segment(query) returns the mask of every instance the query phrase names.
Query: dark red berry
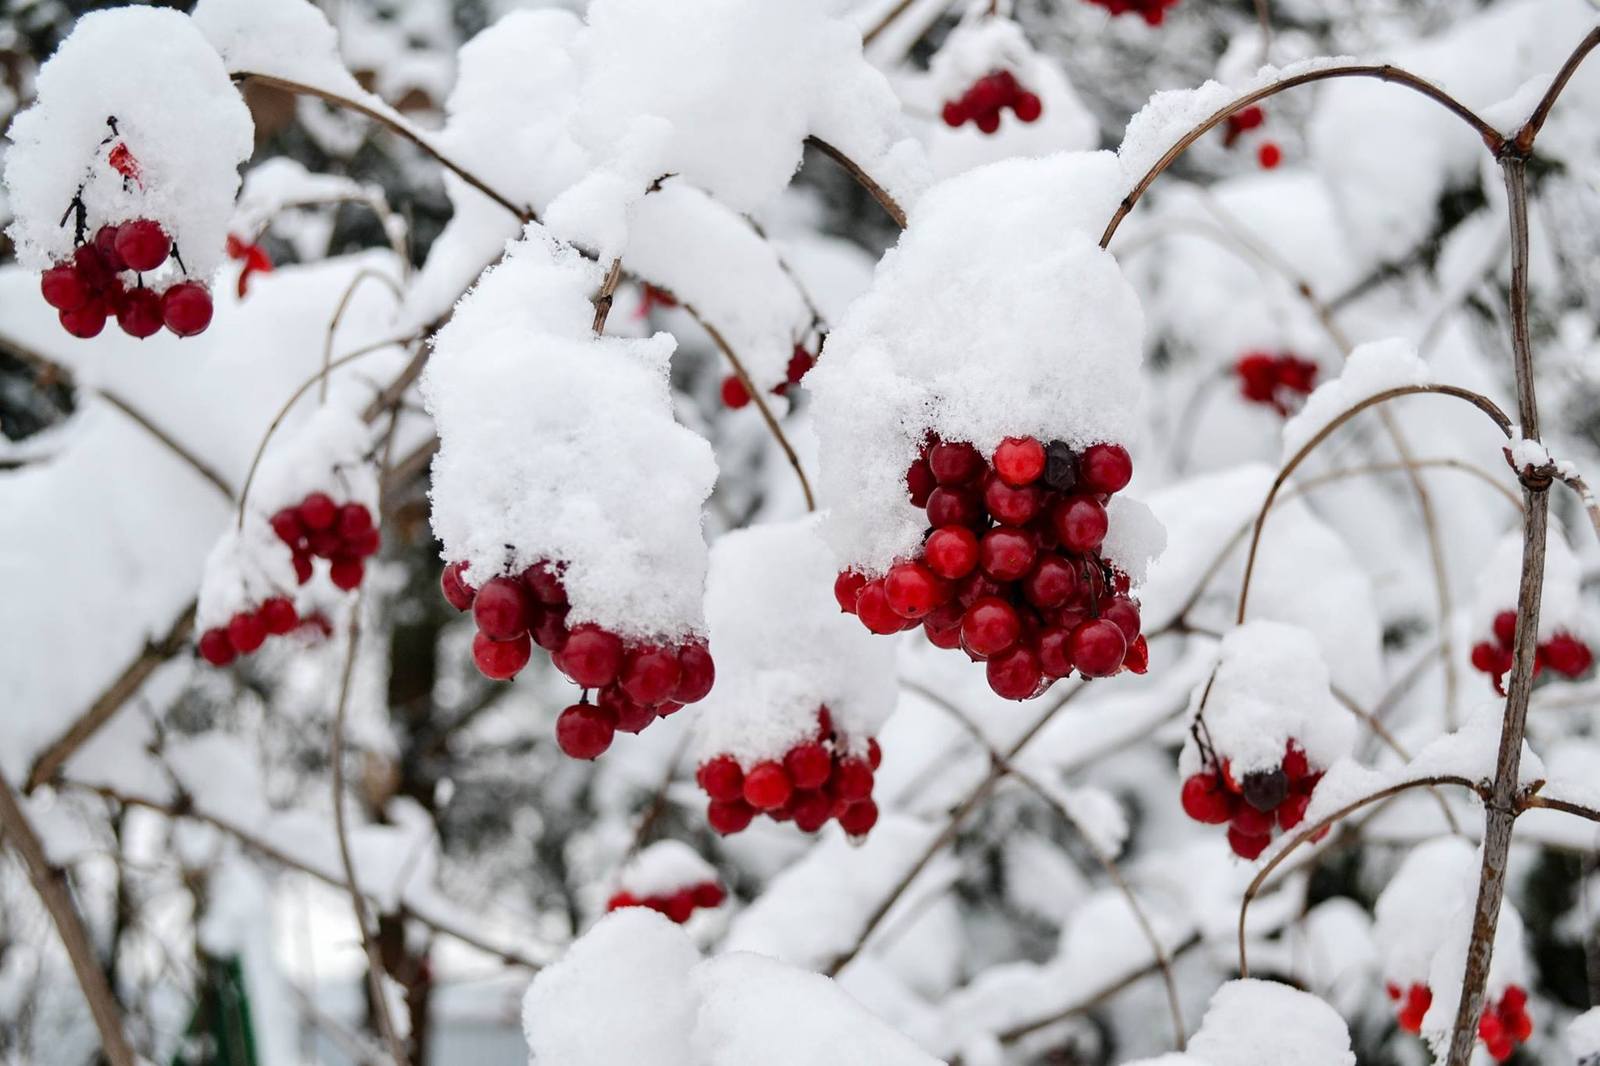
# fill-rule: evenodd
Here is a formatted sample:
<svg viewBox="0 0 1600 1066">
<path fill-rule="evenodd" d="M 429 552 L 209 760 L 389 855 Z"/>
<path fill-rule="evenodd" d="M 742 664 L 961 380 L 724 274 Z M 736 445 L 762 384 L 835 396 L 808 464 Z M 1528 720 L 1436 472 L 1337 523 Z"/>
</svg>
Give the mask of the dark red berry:
<svg viewBox="0 0 1600 1066">
<path fill-rule="evenodd" d="M 850 569 L 839 573 L 834 583 L 834 594 L 837 602 L 844 613 L 856 614 L 856 604 L 857 598 L 867 582 L 866 576 Z"/>
<path fill-rule="evenodd" d="M 1311 795 L 1307 793 L 1301 793 L 1295 792 L 1288 795 L 1276 810 L 1276 817 L 1279 827 L 1285 830 L 1293 829 L 1302 821 L 1311 801 Z"/>
<path fill-rule="evenodd" d="M 1257 154 L 1260 166 L 1264 169 L 1274 169 L 1282 162 L 1282 150 L 1275 142 L 1265 141 L 1258 147 Z"/>
<path fill-rule="evenodd" d="M 264 601 L 258 613 L 269 635 L 281 635 L 289 633 L 299 625 L 299 618 L 292 601 L 285 597 L 271 597 Z"/>
<path fill-rule="evenodd" d="M 937 482 L 926 460 L 920 457 L 908 467 L 905 480 L 909 498 L 913 505 L 919 508 L 927 506 L 930 495 L 937 486 Z"/>
<path fill-rule="evenodd" d="M 996 133 L 1000 125 L 1000 115 L 998 110 L 990 110 L 979 114 L 976 118 L 975 123 L 979 130 L 985 134 L 991 134 Z"/>
<path fill-rule="evenodd" d="M 372 515 L 366 506 L 354 502 L 346 504 L 338 510 L 337 529 L 339 536 L 347 541 L 356 541 L 373 531 L 374 527 Z"/>
<path fill-rule="evenodd" d="M 1072 599 L 1078 588 L 1078 570 L 1071 562 L 1052 552 L 1040 556 L 1032 569 L 1023 580 L 1023 593 L 1029 602 L 1042 609 L 1050 609 L 1063 606 Z"/>
<path fill-rule="evenodd" d="M 884 582 L 880 579 L 867 582 L 856 600 L 856 614 L 869 631 L 882 635 L 900 632 L 906 619 L 891 608 L 885 594 Z"/>
<path fill-rule="evenodd" d="M 963 526 L 945 526 L 932 531 L 924 545 L 924 559 L 929 569 L 939 576 L 952 580 L 964 577 L 977 565 L 979 554 L 978 538 L 972 530 Z"/>
<path fill-rule="evenodd" d="M 292 554 L 291 559 L 298 583 L 304 585 L 312 577 L 312 564 L 309 554 L 296 549 Z"/>
<path fill-rule="evenodd" d="M 59 311 L 73 311 L 82 307 L 90 299 L 90 289 L 84 282 L 76 268 L 71 263 L 59 263 L 44 271 L 41 277 L 41 293 L 48 304 Z"/>
<path fill-rule="evenodd" d="M 1032 569 L 1037 554 L 1033 538 L 1027 533 L 1007 527 L 997 527 L 985 533 L 979 544 L 979 563 L 984 572 L 997 581 L 1008 582 L 1020 579 Z"/>
<path fill-rule="evenodd" d="M 759 810 L 771 811 L 780 808 L 791 799 L 793 784 L 783 766 L 774 760 L 756 764 L 745 776 L 743 786 L 743 797 L 746 803 Z"/>
<path fill-rule="evenodd" d="M 715 677 L 714 661 L 708 648 L 704 643 L 696 641 L 681 646 L 677 653 L 679 679 L 671 695 L 673 701 L 682 704 L 697 702 L 705 697 L 713 688 Z"/>
<path fill-rule="evenodd" d="M 478 629 L 493 640 L 510 640 L 527 632 L 529 627 L 529 613 L 526 594 L 520 581 L 503 576 L 489 579 L 477 593 L 473 602 L 473 613 Z"/>
<path fill-rule="evenodd" d="M 114 273 L 128 268 L 129 264 L 125 262 L 117 247 L 117 240 L 121 226 L 108 224 L 102 226 L 96 231 L 91 240 L 91 245 L 108 272 Z"/>
<path fill-rule="evenodd" d="M 947 583 L 922 564 L 904 561 L 892 567 L 883 580 L 883 591 L 890 609 L 903 618 L 920 619 L 951 597 L 952 591 Z"/>
<path fill-rule="evenodd" d="M 740 832 L 749 826 L 754 817 L 755 810 L 741 799 L 727 802 L 715 801 L 708 805 L 707 816 L 708 822 L 713 831 L 724 836 Z"/>
<path fill-rule="evenodd" d="M 1255 860 L 1267 847 L 1271 841 L 1270 835 L 1251 835 L 1243 833 L 1235 826 L 1230 825 L 1227 831 L 1227 840 L 1235 854 L 1247 860 Z"/>
<path fill-rule="evenodd" d="M 628 696 L 640 704 L 649 705 L 660 703 L 672 696 L 681 676 L 677 654 L 673 650 L 656 646 L 644 646 L 627 651 L 621 672 L 621 686 Z"/>
<path fill-rule="evenodd" d="M 658 718 L 657 705 L 644 703 L 636 700 L 623 689 L 613 684 L 600 692 L 597 701 L 600 706 L 613 721 L 615 730 L 637 735 Z"/>
<path fill-rule="evenodd" d="M 986 658 L 1000 653 L 1016 642 L 1021 630 L 1020 621 L 1015 610 L 1003 600 L 996 597 L 985 597 L 973 603 L 964 613 L 962 623 L 962 638 L 964 646 L 972 652 Z"/>
<path fill-rule="evenodd" d="M 181 338 L 202 333 L 210 324 L 213 313 L 212 297 L 204 286 L 196 282 L 180 282 L 167 290 L 161 300 L 163 317 L 166 327 Z"/>
<path fill-rule="evenodd" d="M 567 609 L 553 607 L 541 610 L 530 606 L 534 617 L 529 631 L 534 643 L 553 655 L 565 647 L 569 634 L 566 624 Z"/>
<path fill-rule="evenodd" d="M 1079 625 L 1072 631 L 1070 643 L 1071 657 L 1076 668 L 1086 677 L 1108 677 L 1118 672 L 1127 650 L 1127 641 L 1115 623 L 1104 620 L 1090 620 Z"/>
<path fill-rule="evenodd" d="M 821 829 L 832 815 L 833 799 L 824 791 L 806 791 L 797 793 L 792 801 L 792 817 L 796 828 L 804 832 L 815 832 Z"/>
<path fill-rule="evenodd" d="M 943 649 L 953 649 L 960 646 L 960 632 L 961 620 L 965 610 L 959 601 L 953 600 L 940 606 L 923 619 L 923 628 L 930 642 Z"/>
<path fill-rule="evenodd" d="M 742 408 L 750 402 L 750 395 L 744 383 L 735 375 L 727 375 L 721 383 L 720 392 L 721 398 L 725 406 L 731 409 L 737 409 Z"/>
<path fill-rule="evenodd" d="M 1031 123 L 1037 120 L 1042 114 L 1042 101 L 1038 95 L 1030 92 L 1024 92 L 1017 97 L 1013 104 L 1013 110 L 1019 120 L 1025 123 Z"/>
<path fill-rule="evenodd" d="M 1576 678 L 1587 672 L 1593 662 L 1593 654 L 1586 643 L 1567 633 L 1558 633 L 1542 647 L 1545 662 L 1555 671 L 1569 678 Z"/>
<path fill-rule="evenodd" d="M 1075 495 L 1061 499 L 1055 506 L 1051 515 L 1054 528 L 1062 546 L 1070 551 L 1084 553 L 1095 551 L 1100 547 L 1108 530 L 1108 518 L 1104 507 L 1093 496 Z"/>
<path fill-rule="evenodd" d="M 1018 644 L 1007 651 L 990 657 L 986 664 L 986 675 L 989 686 L 998 695 L 1005 699 L 1022 700 L 1030 698 L 1035 694 L 1043 680 L 1039 657 L 1026 645 Z"/>
<path fill-rule="evenodd" d="M 464 559 L 447 564 L 441 574 L 441 590 L 448 603 L 458 611 L 465 611 L 472 608 L 476 595 L 476 590 L 469 585 L 465 577 L 468 564 Z"/>
<path fill-rule="evenodd" d="M 302 523 L 308 531 L 318 531 L 330 529 L 337 519 L 338 507 L 326 493 L 314 492 L 305 497 L 299 507 L 299 516 Z"/>
<path fill-rule="evenodd" d="M 793 747 L 784 757 L 784 766 L 796 789 L 809 790 L 820 788 L 829 778 L 832 768 L 832 758 L 821 743 L 810 742 Z"/>
<path fill-rule="evenodd" d="M 574 704 L 562 711 L 556 723 L 556 739 L 561 750 L 570 757 L 583 760 L 592 760 L 608 749 L 614 737 L 614 724 L 605 713 L 595 706 L 588 704 Z"/>
<path fill-rule="evenodd" d="M 990 480 L 984 491 L 984 504 L 996 520 L 1006 525 L 1019 527 L 1026 525 L 1036 517 L 1044 503 L 1045 496 L 1035 485 L 1019 488 L 1010 486 L 997 477 Z"/>
<path fill-rule="evenodd" d="M 1070 647 L 1070 630 L 1060 626 L 1052 626 L 1043 630 L 1038 639 L 1038 653 L 1041 670 L 1049 678 L 1060 678 L 1069 675 L 1073 668 Z"/>
<path fill-rule="evenodd" d="M 480 631 L 474 637 L 472 648 L 474 662 L 481 673 L 492 680 L 509 680 L 526 666 L 531 657 L 531 642 L 525 633 L 504 641 L 495 640 Z"/>
<path fill-rule="evenodd" d="M 843 810 L 838 817 L 839 825 L 847 835 L 854 837 L 865 836 L 875 825 L 879 815 L 878 808 L 872 800 L 868 799 L 853 804 Z"/>
<path fill-rule="evenodd" d="M 1098 443 L 1085 449 L 1080 459 L 1079 483 L 1084 491 L 1104 495 L 1114 494 L 1126 487 L 1132 477 L 1133 465 L 1128 452 L 1120 445 L 1112 443 Z"/>
<path fill-rule="evenodd" d="M 962 485 L 976 477 L 985 468 L 982 456 L 971 444 L 963 442 L 941 442 L 930 449 L 928 457 L 929 466 L 939 484 L 945 486 Z"/>
<path fill-rule="evenodd" d="M 235 659 L 237 652 L 231 641 L 226 627 L 215 627 L 205 631 L 198 640 L 198 650 L 202 658 L 215 667 L 226 666 Z"/>
<path fill-rule="evenodd" d="M 623 657 L 622 639 L 612 633 L 592 624 L 586 624 L 572 629 L 564 646 L 556 656 L 556 665 L 575 683 L 586 688 L 601 688 L 615 681 L 621 669 Z M 478 597 L 481 604 L 483 594 L 481 590 Z"/>
<path fill-rule="evenodd" d="M 97 297 L 90 297 L 84 304 L 70 311 L 61 311 L 58 316 L 60 323 L 69 334 L 80 339 L 88 339 L 98 335 L 104 328 L 108 315 L 106 304 Z"/>
<path fill-rule="evenodd" d="M 1140 635 L 1141 620 L 1138 605 L 1125 596 L 1117 596 L 1101 607 L 1101 616 L 1116 624 L 1130 644 Z"/>
<path fill-rule="evenodd" d="M 529 591 L 538 602 L 547 606 L 563 606 L 568 604 L 568 596 L 558 569 L 548 562 L 539 562 L 530 567 L 523 573 L 522 578 Z"/>
<path fill-rule="evenodd" d="M 696 773 L 697 782 L 710 798 L 717 801 L 729 802 L 741 799 L 743 794 L 743 773 L 737 761 L 729 755 L 720 755 L 700 765 Z"/>
<path fill-rule="evenodd" d="M 1184 781 L 1181 791 L 1181 801 L 1184 811 L 1191 819 L 1206 824 L 1222 824 L 1231 820 L 1234 801 L 1214 772 L 1202 772 L 1190 776 Z"/>
<path fill-rule="evenodd" d="M 138 219 L 122 224 L 116 228 L 113 244 L 116 252 L 127 268 L 141 272 L 154 270 L 167 260 L 171 249 L 171 240 L 158 222 L 147 219 Z"/>
<path fill-rule="evenodd" d="M 836 770 L 833 791 L 839 800 L 847 804 L 858 802 L 867 798 L 871 795 L 874 783 L 874 775 L 870 763 L 865 759 L 853 756 L 839 760 Z"/>
<path fill-rule="evenodd" d="M 1042 476 L 1046 463 L 1046 454 L 1043 445 L 1033 437 L 1020 438 L 1007 438 L 997 447 L 993 457 L 993 467 L 998 478 L 1007 485 L 1016 488 L 1027 486 Z"/>
<path fill-rule="evenodd" d="M 957 128 L 965 122 L 967 113 L 959 101 L 949 101 L 944 104 L 941 113 L 941 117 L 945 124 L 952 128 Z"/>
<path fill-rule="evenodd" d="M 244 611 L 234 615 L 227 625 L 227 631 L 230 642 L 239 653 L 248 655 L 259 648 L 267 636 L 266 622 L 253 612 Z"/>
<path fill-rule="evenodd" d="M 982 513 L 977 497 L 970 491 L 940 485 L 929 495 L 926 508 L 928 524 L 935 527 L 952 526 L 971 526 L 977 523 Z"/>
</svg>

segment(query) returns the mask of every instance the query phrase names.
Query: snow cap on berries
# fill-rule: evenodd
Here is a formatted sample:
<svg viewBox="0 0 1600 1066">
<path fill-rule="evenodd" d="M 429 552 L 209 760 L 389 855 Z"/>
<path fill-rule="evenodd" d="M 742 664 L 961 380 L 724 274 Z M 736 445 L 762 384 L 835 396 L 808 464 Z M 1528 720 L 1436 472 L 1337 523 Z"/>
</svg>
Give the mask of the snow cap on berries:
<svg viewBox="0 0 1600 1066">
<path fill-rule="evenodd" d="M 378 482 L 373 458 L 374 440 L 373 430 L 357 413 L 338 401 L 350 398 L 336 394 L 299 425 L 280 429 L 267 447 L 253 481 L 249 503 L 253 510 L 269 517 L 281 508 L 298 505 L 308 494 L 322 492 L 339 504 L 358 503 L 375 514 L 378 506 Z"/>
<path fill-rule="evenodd" d="M 6 133 L 12 143 L 5 157 L 4 185 L 14 219 L 7 231 L 16 244 L 19 262 L 33 270 L 70 257 L 76 236 L 73 218 L 61 222 L 80 186 L 90 232 L 99 225 L 143 218 L 156 220 L 178 246 L 190 276 L 206 280 L 222 261 L 227 226 L 239 180 L 237 169 L 254 151 L 251 117 L 220 58 L 188 17 L 173 11 L 143 6 L 127 6 L 83 15 L 55 53 L 38 71 L 35 102 L 16 117 Z M 120 170 L 111 159 L 121 145 Z"/>
<path fill-rule="evenodd" d="M 1545 569 L 1540 603 L 1538 639 L 1545 642 L 1560 632 L 1583 638 L 1588 634 L 1581 594 L 1582 574 L 1580 565 L 1558 524 L 1552 524 L 1547 532 Z M 1502 612 L 1517 610 L 1522 558 L 1522 533 L 1514 529 L 1503 536 L 1479 572 L 1469 623 L 1471 640 L 1485 640 L 1493 633 L 1495 617 Z"/>
<path fill-rule="evenodd" d="M 1095 243 L 1124 192 L 1117 160 L 1108 153 L 1065 153 L 988 165 L 938 184 L 918 205 L 898 245 L 879 264 L 871 290 L 856 301 L 828 341 L 826 356 L 808 376 L 821 444 L 821 493 L 831 510 L 824 533 L 841 560 L 873 574 L 915 551 L 927 523 L 907 497 L 903 478 L 929 431 L 949 441 L 971 441 L 986 457 L 1005 437 L 1032 436 L 1042 441 L 1062 440 L 1078 448 L 1103 440 L 1128 444 L 1137 428 L 1143 318 L 1135 295 L 1112 256 Z"/>
<path fill-rule="evenodd" d="M 448 559 L 468 562 L 467 580 L 476 588 L 501 573 L 518 573 L 544 559 L 565 567 L 561 575 L 572 604 L 570 625 L 593 621 L 624 637 L 676 640 L 702 631 L 701 598 L 707 559 L 700 512 L 717 476 L 707 441 L 674 421 L 667 375 L 674 340 L 667 333 L 634 340 L 593 336 L 591 299 L 601 286 L 603 270 L 534 226 L 458 305 L 451 322 L 436 335 L 434 355 L 422 380 L 423 395 L 438 427 L 442 447 L 433 464 L 432 521 Z"/>
<path fill-rule="evenodd" d="M 196 620 L 199 631 L 225 626 L 235 614 L 254 612 L 266 599 L 277 596 L 294 597 L 298 584 L 289 553 L 265 519 L 248 511 L 242 529 L 230 522 L 205 560 L 198 598 Z"/>
<path fill-rule="evenodd" d="M 705 603 L 710 639 L 717 658 L 718 684 L 703 702 L 696 723 L 698 748 L 706 758 L 727 752 L 746 765 L 775 757 L 816 734 L 819 708 L 826 705 L 836 729 L 863 754 L 867 739 L 875 735 L 896 704 L 895 645 L 866 632 L 855 618 L 841 612 L 831 591 L 837 568 L 818 534 L 818 518 L 763 525 L 727 534 L 713 548 Z"/>
<path fill-rule="evenodd" d="M 1407 989 L 1413 983 L 1427 983 L 1431 961 L 1450 931 L 1457 912 L 1475 889 L 1479 860 L 1477 847 L 1459 836 L 1445 836 L 1423 842 L 1411 848 L 1375 903 L 1373 937 L 1381 956 L 1381 971 L 1384 979 Z"/>
<path fill-rule="evenodd" d="M 669 839 L 656 842 L 644 848 L 624 866 L 616 881 L 618 889 L 640 899 L 666 897 L 681 889 L 719 880 L 717 870 L 697 852 L 683 842 Z"/>
<path fill-rule="evenodd" d="M 1227 981 L 1213 996 L 1199 1031 L 1189 1040 L 1188 1053 L 1211 1066 L 1283 1066 L 1286 1062 L 1304 1066 L 1356 1066 L 1346 1023 L 1335 1009 L 1318 997 L 1279 982 L 1253 979 Z"/>
<path fill-rule="evenodd" d="M 363 90 L 340 57 L 338 34 L 324 13 L 310 0 L 198 0 L 191 17 L 224 60 L 230 73 L 249 72 L 269 75 L 314 86 L 385 108 L 381 100 Z"/>
<path fill-rule="evenodd" d="M 1312 766 L 1325 768 L 1351 751 L 1355 733 L 1354 719 L 1331 695 L 1329 673 L 1315 637 L 1304 628 L 1263 620 L 1248 622 L 1233 629 L 1222 639 L 1214 678 L 1202 680 L 1191 697 L 1191 717 L 1204 701 L 1202 738 L 1215 747 L 1217 756 L 1228 759 L 1235 780 L 1253 771 L 1273 769 L 1281 765 L 1288 742 L 1293 739 L 1306 754 Z M 1186 776 L 1202 770 L 1202 754 L 1191 733 L 1180 758 L 1180 773 Z"/>
</svg>

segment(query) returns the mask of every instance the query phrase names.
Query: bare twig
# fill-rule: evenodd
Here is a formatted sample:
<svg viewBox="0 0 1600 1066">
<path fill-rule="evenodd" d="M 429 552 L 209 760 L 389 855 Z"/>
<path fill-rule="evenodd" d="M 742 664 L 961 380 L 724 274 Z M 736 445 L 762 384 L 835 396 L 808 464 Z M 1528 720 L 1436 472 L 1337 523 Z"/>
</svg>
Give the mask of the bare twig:
<svg viewBox="0 0 1600 1066">
<path fill-rule="evenodd" d="M 622 274 L 622 260 L 618 257 L 613 259 L 602 286 L 593 301 L 595 310 L 593 332 L 597 335 L 602 333 L 614 301 L 615 292 Z"/>
<path fill-rule="evenodd" d="M 363 268 L 352 277 L 338 303 L 325 332 L 322 366 L 318 379 L 318 403 L 326 402 L 333 345 L 336 332 L 358 289 L 363 281 L 370 280 L 382 282 L 394 296 L 397 303 L 403 304 L 405 297 L 399 285 L 385 273 L 371 268 Z"/>
<path fill-rule="evenodd" d="M 857 163 L 835 146 L 815 136 L 809 136 L 806 142 L 839 164 L 884 210 L 901 230 L 907 226 L 907 217 L 903 209 L 888 192 Z"/>
<path fill-rule="evenodd" d="M 1512 136 L 1512 144 L 1515 152 L 1524 157 L 1531 153 L 1535 140 L 1552 110 L 1556 101 L 1587 56 L 1600 44 L 1600 27 L 1590 31 L 1573 51 L 1560 69 L 1528 120 Z"/>
</svg>

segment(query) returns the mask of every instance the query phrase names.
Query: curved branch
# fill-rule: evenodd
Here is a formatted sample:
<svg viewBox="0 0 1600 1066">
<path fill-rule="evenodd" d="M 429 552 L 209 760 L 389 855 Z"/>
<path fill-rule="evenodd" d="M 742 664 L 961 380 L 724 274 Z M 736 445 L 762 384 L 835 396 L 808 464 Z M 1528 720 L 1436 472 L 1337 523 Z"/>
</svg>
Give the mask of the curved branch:
<svg viewBox="0 0 1600 1066">
<path fill-rule="evenodd" d="M 1528 120 L 1513 134 L 1512 143 L 1515 151 L 1525 156 L 1531 152 L 1536 138 L 1552 110 L 1555 103 L 1587 56 L 1600 44 L 1600 27 L 1591 30 L 1574 50 L 1560 69 Z"/>
<path fill-rule="evenodd" d="M 1448 93 L 1419 76 L 1399 68 L 1386 65 L 1342 65 L 1303 72 L 1248 92 L 1213 113 L 1179 139 L 1146 173 L 1121 202 L 1106 227 L 1099 242 L 1102 249 L 1107 247 L 1119 226 L 1154 180 L 1203 135 L 1222 123 L 1235 112 L 1282 92 L 1300 85 L 1337 78 L 1371 78 L 1404 86 L 1433 100 L 1461 119 L 1477 133 L 1491 153 L 1498 155 L 1506 139 L 1486 121 Z"/>
<path fill-rule="evenodd" d="M 884 210 L 900 229 L 906 229 L 907 217 L 904 210 L 886 190 L 852 159 L 835 146 L 815 136 L 807 136 L 806 142 L 839 164 Z"/>
<path fill-rule="evenodd" d="M 1522 809 L 1540 808 L 1563 812 L 1600 823 L 1600 811 L 1577 803 L 1535 794 L 1524 797 L 1520 804 Z"/>
<path fill-rule="evenodd" d="M 475 189 L 514 215 L 523 223 L 535 220 L 537 216 L 530 208 L 520 207 L 469 170 L 446 155 L 418 131 L 397 117 L 361 101 L 316 86 L 255 72 L 241 71 L 230 73 L 236 83 L 251 81 L 292 94 L 312 96 L 339 107 L 353 111 L 384 126 L 416 146 Z"/>
<path fill-rule="evenodd" d="M 370 268 L 363 268 L 352 277 L 336 306 L 334 313 L 325 332 L 321 373 L 319 377 L 318 402 L 326 403 L 329 378 L 329 365 L 332 359 L 332 351 L 335 334 L 362 282 L 369 279 L 384 283 L 400 305 L 405 303 L 405 294 L 395 281 L 380 271 Z"/>
<path fill-rule="evenodd" d="M 1412 756 L 1375 714 L 1360 706 L 1357 701 L 1337 685 L 1330 685 L 1330 690 L 1335 699 L 1354 715 L 1363 721 L 1371 732 L 1404 762 L 1410 762 Z M 1451 833 L 1459 836 L 1462 831 L 1448 803 L 1437 789 L 1430 788 L 1430 793 L 1438 802 L 1444 819 Z"/>
</svg>

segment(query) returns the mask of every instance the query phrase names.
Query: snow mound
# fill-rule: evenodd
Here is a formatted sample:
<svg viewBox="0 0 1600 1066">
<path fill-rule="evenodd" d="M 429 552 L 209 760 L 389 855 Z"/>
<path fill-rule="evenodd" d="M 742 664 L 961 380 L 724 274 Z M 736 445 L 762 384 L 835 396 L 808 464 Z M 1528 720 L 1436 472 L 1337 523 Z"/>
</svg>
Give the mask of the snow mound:
<svg viewBox="0 0 1600 1066">
<path fill-rule="evenodd" d="M 618 888 L 638 898 L 671 896 L 677 890 L 719 880 L 716 869 L 692 848 L 680 841 L 667 839 L 657 842 L 643 849 L 624 866 L 618 877 Z"/>
<path fill-rule="evenodd" d="M 1430 383 L 1431 379 L 1427 366 L 1419 357 L 1414 343 L 1401 339 L 1390 339 L 1360 345 L 1349 355 L 1339 376 L 1328 380 L 1313 391 L 1299 412 L 1283 426 L 1283 456 L 1286 461 L 1351 407 L 1382 393 L 1397 388 Z"/>
<path fill-rule="evenodd" d="M 1212 1066 L 1281 1066 L 1292 1062 L 1299 1066 L 1356 1066 L 1345 1021 L 1327 1004 L 1315 996 L 1276 982 L 1245 979 L 1226 982 L 1213 996 L 1199 1031 L 1189 1040 L 1189 1053 Z"/>
</svg>

